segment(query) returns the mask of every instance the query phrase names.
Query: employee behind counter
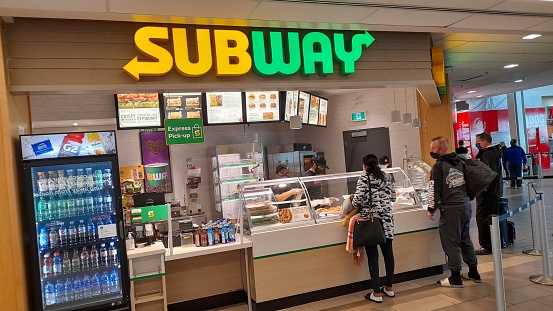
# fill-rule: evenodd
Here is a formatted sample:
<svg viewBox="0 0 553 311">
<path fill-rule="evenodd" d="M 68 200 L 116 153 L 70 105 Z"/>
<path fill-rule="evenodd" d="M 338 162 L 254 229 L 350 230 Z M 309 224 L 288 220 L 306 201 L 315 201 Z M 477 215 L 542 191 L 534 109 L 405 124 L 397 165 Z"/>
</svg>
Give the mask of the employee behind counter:
<svg viewBox="0 0 553 311">
<path fill-rule="evenodd" d="M 327 166 L 325 158 L 321 156 L 317 156 L 310 161 L 312 165 L 310 169 L 304 172 L 304 176 L 311 176 L 324 175 L 326 170 L 330 168 Z M 318 199 L 323 199 L 322 186 L 321 181 L 316 181 L 314 182 L 307 182 L 305 183 L 309 196 L 312 201 Z"/>
<path fill-rule="evenodd" d="M 279 202 L 296 199 L 300 199 L 304 191 L 299 184 L 282 183 L 272 187 L 273 192 L 275 196 L 276 201 Z M 276 173 L 277 179 L 289 178 L 289 167 L 283 164 L 279 164 L 276 169 Z M 290 207 L 290 204 L 286 204 L 286 206 L 283 204 L 278 207 Z M 295 199 L 291 197 L 295 195 Z"/>
</svg>

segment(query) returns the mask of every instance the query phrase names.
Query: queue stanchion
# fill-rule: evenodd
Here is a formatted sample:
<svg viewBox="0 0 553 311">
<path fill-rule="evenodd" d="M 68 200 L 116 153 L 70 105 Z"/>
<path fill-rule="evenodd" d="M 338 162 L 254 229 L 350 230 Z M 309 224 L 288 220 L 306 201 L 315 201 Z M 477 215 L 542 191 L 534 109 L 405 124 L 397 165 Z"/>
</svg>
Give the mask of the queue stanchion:
<svg viewBox="0 0 553 311">
<path fill-rule="evenodd" d="M 544 197 L 543 192 L 539 192 L 538 195 L 540 199 L 537 203 L 538 211 L 538 216 L 540 231 L 541 249 L 546 250 L 547 254 L 549 249 L 548 243 L 547 224 L 545 214 L 545 210 Z M 530 281 L 538 284 L 545 285 L 553 286 L 553 279 L 551 275 L 550 257 L 543 255 L 542 256 L 543 275 L 533 275 L 529 277 Z"/>
<path fill-rule="evenodd" d="M 532 238 L 532 248 L 521 252 L 527 255 L 539 256 L 543 255 L 542 254 L 541 250 L 536 247 L 539 245 L 539 238 L 538 240 L 539 234 L 538 229 L 537 212 L 534 207 L 530 207 L 530 214 Z M 536 196 L 535 191 L 533 187 L 533 183 L 529 181 L 528 185 L 528 190 L 529 202 L 533 200 Z"/>
<path fill-rule="evenodd" d="M 501 242 L 500 234 L 499 221 L 498 215 L 492 215 L 491 220 L 491 228 L 492 249 L 494 269 L 495 283 L 496 303 L 498 311 L 506 311 L 506 306 L 505 291 L 503 269 L 502 261 Z"/>
</svg>

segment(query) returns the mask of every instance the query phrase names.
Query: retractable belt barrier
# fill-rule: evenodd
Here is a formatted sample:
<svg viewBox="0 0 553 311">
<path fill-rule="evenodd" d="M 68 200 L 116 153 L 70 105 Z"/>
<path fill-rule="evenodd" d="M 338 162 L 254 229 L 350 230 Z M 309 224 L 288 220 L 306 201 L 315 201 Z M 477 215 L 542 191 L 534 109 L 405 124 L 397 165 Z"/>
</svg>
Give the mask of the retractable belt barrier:
<svg viewBox="0 0 553 311">
<path fill-rule="evenodd" d="M 500 230 L 499 223 L 529 208 L 531 212 L 534 207 L 538 207 L 537 220 L 536 224 L 539 225 L 541 250 L 546 250 L 547 255 L 549 249 L 547 236 L 547 227 L 545 215 L 545 206 L 543 196 L 543 192 L 537 191 L 532 182 L 529 185 L 529 192 L 531 187 L 536 196 L 528 202 L 513 210 L 501 216 L 495 215 L 491 215 L 491 228 L 492 248 L 494 268 L 497 310 L 502 311 L 506 310 L 505 290 L 502 260 Z M 542 256 L 543 275 L 533 275 L 529 277 L 532 282 L 543 285 L 553 285 L 553 280 L 550 267 L 549 256 Z M 534 222 L 531 226 L 534 227 Z"/>
</svg>

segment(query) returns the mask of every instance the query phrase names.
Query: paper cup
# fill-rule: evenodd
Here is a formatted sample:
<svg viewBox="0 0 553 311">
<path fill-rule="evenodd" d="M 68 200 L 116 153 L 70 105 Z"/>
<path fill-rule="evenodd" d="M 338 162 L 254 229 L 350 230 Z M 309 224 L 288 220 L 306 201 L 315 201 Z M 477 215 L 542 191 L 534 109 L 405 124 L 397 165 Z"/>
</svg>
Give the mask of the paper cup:
<svg viewBox="0 0 553 311">
<path fill-rule="evenodd" d="M 146 176 L 147 174 L 148 185 L 153 187 L 157 187 L 165 185 L 167 183 L 168 175 L 167 169 L 169 164 L 165 163 L 156 163 L 152 164 L 144 165 Z"/>
</svg>

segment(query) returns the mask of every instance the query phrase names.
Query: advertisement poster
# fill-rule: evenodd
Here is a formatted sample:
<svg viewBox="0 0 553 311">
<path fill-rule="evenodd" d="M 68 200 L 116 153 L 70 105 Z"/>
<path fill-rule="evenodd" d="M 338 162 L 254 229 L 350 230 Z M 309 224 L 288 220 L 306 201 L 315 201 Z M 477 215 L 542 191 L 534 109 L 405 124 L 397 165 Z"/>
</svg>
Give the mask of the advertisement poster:
<svg viewBox="0 0 553 311">
<path fill-rule="evenodd" d="M 500 131 L 509 131 L 508 114 L 508 110 L 491 110 L 487 111 L 483 111 L 469 112 L 470 130 L 471 136 L 471 140 L 473 143 L 471 147 L 472 155 L 474 156 L 478 153 L 478 149 L 476 147 L 474 143 L 476 139 L 476 135 L 485 132 L 490 133 Z M 492 141 L 494 145 L 500 143 L 498 142 Z"/>
<path fill-rule="evenodd" d="M 191 118 L 187 119 L 181 119 L 165 120 L 165 128 L 166 144 L 169 145 L 192 144 L 193 143 L 203 143 L 204 141 L 203 119 L 199 118 Z"/>
<path fill-rule="evenodd" d="M 164 93 L 163 96 L 165 115 L 165 119 L 178 119 L 201 118 L 202 98 L 201 93 Z"/>
<path fill-rule="evenodd" d="M 207 124 L 222 124 L 243 123 L 242 97 L 241 92 L 208 92 L 206 95 L 206 100 Z"/>
<path fill-rule="evenodd" d="M 528 142 L 528 151 L 531 153 L 538 152 L 549 152 L 546 109 L 545 107 L 538 108 L 525 108 L 526 120 L 526 125 Z M 541 154 L 540 164 L 541 164 L 543 169 L 550 169 L 550 158 L 549 154 Z"/>
<path fill-rule="evenodd" d="M 319 113 L 318 124 L 316 125 L 325 126 L 326 128 L 327 124 L 327 120 L 328 104 L 328 100 L 323 98 L 320 98 L 320 106 Z"/>
<path fill-rule="evenodd" d="M 309 113 L 308 124 L 315 125 L 319 124 L 318 123 L 319 111 L 320 102 L 320 98 L 316 96 L 312 95 L 311 94 L 309 109 Z"/>
<path fill-rule="evenodd" d="M 298 101 L 299 91 L 287 91 L 286 94 L 285 115 L 284 120 L 286 121 L 290 121 L 290 116 L 296 116 L 298 113 Z"/>
<path fill-rule="evenodd" d="M 161 109 L 159 101 L 159 94 L 153 93 L 144 93 L 140 94 L 116 94 L 118 128 L 123 129 L 142 128 L 155 127 L 162 127 L 162 120 Z"/>
<path fill-rule="evenodd" d="M 278 91 L 263 91 L 261 92 L 247 92 L 246 95 L 247 108 L 246 111 L 246 118 L 247 122 L 260 122 L 279 121 L 280 116 L 279 103 L 279 95 Z"/>
<path fill-rule="evenodd" d="M 166 144 L 164 131 L 160 131 L 156 132 L 139 132 L 140 136 L 142 161 L 144 167 L 145 187 L 145 193 L 158 192 L 167 193 L 172 192 L 171 169 L 170 165 L 169 148 Z"/>
<path fill-rule="evenodd" d="M 307 124 L 308 124 L 309 113 L 310 95 L 310 94 L 303 92 L 299 92 L 299 100 L 298 104 L 299 108 L 298 114 L 302 120 L 302 123 Z"/>
<path fill-rule="evenodd" d="M 56 158 L 86 156 L 108 154 L 116 154 L 116 147 L 115 134 L 112 130 L 108 132 L 87 132 L 60 134 L 31 135 L 21 136 L 22 156 L 24 161 L 25 160 Z"/>
<path fill-rule="evenodd" d="M 455 143 L 455 147 L 458 147 L 458 141 L 463 139 L 465 147 L 469 148 L 469 154 L 472 150 L 471 145 L 471 137 L 469 117 L 469 112 L 468 111 L 462 112 L 457 113 L 457 123 L 454 124 Z M 477 154 L 471 154 L 472 158 Z"/>
</svg>

